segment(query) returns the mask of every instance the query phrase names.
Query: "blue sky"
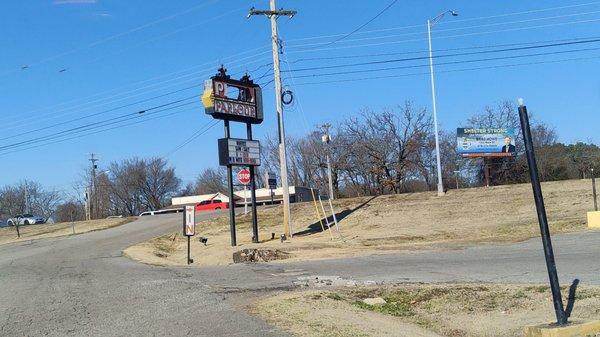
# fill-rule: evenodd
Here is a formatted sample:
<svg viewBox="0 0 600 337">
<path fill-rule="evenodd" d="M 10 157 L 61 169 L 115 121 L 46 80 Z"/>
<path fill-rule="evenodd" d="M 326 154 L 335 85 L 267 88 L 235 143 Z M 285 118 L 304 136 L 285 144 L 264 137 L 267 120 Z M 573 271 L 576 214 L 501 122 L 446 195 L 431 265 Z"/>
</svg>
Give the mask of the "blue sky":
<svg viewBox="0 0 600 337">
<path fill-rule="evenodd" d="M 216 139 L 223 136 L 220 123 L 178 151 L 170 153 L 210 121 L 201 107 L 198 87 L 222 62 L 235 77 L 247 71 L 262 84 L 270 81 L 270 27 L 266 17 L 245 18 L 250 7 L 267 8 L 267 0 L 195 0 L 162 1 L 132 0 L 52 0 L 10 1 L 0 3 L 0 131 L 0 147 L 31 140 L 64 130 L 120 116 L 181 99 L 187 105 L 150 116 L 133 119 L 128 126 L 100 133 L 85 132 L 1 151 L 0 185 L 13 183 L 25 178 L 67 191 L 80 176 L 92 151 L 100 157 L 100 168 L 112 161 L 134 156 L 146 157 L 166 155 L 183 180 L 191 180 L 204 167 L 217 166 Z M 384 109 L 409 100 L 429 109 L 431 105 L 427 60 L 402 61 L 388 64 L 322 69 L 326 67 L 427 55 L 426 20 L 445 10 L 457 9 L 459 17 L 447 17 L 433 28 L 433 48 L 439 55 L 487 50 L 482 46 L 524 46 L 528 43 L 600 37 L 600 1 L 400 1 L 364 29 L 336 43 L 330 43 L 359 26 L 389 4 L 388 0 L 360 1 L 279 0 L 277 6 L 299 11 L 297 17 L 279 19 L 283 48 L 284 85 L 294 91 L 297 102 L 286 110 L 287 134 L 298 137 L 323 122 L 337 123 L 365 107 Z M 557 47 L 452 57 L 436 60 L 437 63 L 467 62 L 437 65 L 436 81 L 440 127 L 450 130 L 462 126 L 467 117 L 500 100 L 524 97 L 535 116 L 555 127 L 562 142 L 588 141 L 600 142 L 596 126 L 600 125 L 599 42 Z M 276 131 L 272 82 L 264 86 L 265 122 L 254 129 L 256 139 Z M 235 127 L 232 136 L 244 136 L 242 127 Z M 476 60 L 506 56 L 514 58 L 483 61 Z M 327 76 L 323 73 L 359 72 Z M 558 51 L 562 53 L 522 57 Z M 46 145 L 66 137 L 71 139 Z"/>
</svg>

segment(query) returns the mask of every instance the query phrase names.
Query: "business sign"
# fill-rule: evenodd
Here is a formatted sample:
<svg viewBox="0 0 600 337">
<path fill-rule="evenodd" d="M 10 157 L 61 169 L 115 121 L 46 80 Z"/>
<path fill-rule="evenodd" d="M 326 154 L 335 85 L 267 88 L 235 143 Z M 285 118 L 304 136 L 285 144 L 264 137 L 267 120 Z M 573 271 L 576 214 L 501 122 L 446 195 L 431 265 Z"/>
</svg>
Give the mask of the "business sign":
<svg viewBox="0 0 600 337">
<path fill-rule="evenodd" d="M 275 173 L 270 172 L 266 172 L 265 177 L 266 186 L 270 189 L 276 189 L 277 182 Z"/>
<path fill-rule="evenodd" d="M 221 166 L 260 166 L 260 143 L 256 140 L 251 140 L 228 138 L 223 138 L 218 140 L 219 158 L 219 162 Z"/>
<path fill-rule="evenodd" d="M 516 151 L 515 144 L 515 128 L 457 128 L 457 152 L 464 157 L 506 157 L 513 156 Z"/>
<path fill-rule="evenodd" d="M 205 82 L 205 88 L 202 97 L 202 101 L 205 107 L 205 112 L 216 119 L 228 120 L 256 124 L 260 124 L 263 120 L 262 91 L 260 87 L 249 80 L 243 81 L 230 79 L 229 76 L 216 76 Z"/>
<path fill-rule="evenodd" d="M 184 235 L 187 236 L 194 236 L 195 234 L 195 207 L 193 206 L 185 206 L 184 217 L 183 221 L 184 223 Z"/>
<path fill-rule="evenodd" d="M 243 169 L 239 171 L 237 175 L 239 182 L 244 185 L 248 185 L 251 181 L 250 171 L 247 169 Z"/>
</svg>

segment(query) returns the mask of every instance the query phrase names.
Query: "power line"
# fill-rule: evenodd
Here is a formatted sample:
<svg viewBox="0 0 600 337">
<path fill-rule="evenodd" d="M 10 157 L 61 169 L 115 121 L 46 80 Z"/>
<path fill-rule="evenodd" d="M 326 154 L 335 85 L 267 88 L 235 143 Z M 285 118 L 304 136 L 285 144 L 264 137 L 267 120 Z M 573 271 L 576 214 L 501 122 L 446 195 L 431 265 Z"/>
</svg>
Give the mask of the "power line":
<svg viewBox="0 0 600 337">
<path fill-rule="evenodd" d="M 368 25 L 377 19 L 399 1 L 397 0 L 392 0 L 387 6 L 366 22 L 347 34 L 342 36 L 339 38 L 331 42 L 327 43 L 327 45 L 331 45 L 336 43 L 352 35 Z"/>
<path fill-rule="evenodd" d="M 60 139 L 45 143 L 40 144 L 5 152 L 4 153 L 0 153 L 0 157 L 6 155 L 14 153 L 19 153 L 26 150 L 38 148 L 62 142 L 75 139 L 79 139 L 83 137 L 105 132 L 133 125 L 137 125 L 151 121 L 156 119 L 169 117 L 178 114 L 193 110 L 180 110 L 168 114 L 156 116 L 142 120 L 137 120 L 133 122 L 127 123 L 121 125 L 113 126 L 105 129 L 95 130 L 97 131 L 87 133 L 83 135 L 78 135 Z M 69 135 L 64 135 L 61 137 L 68 136 Z"/>
<path fill-rule="evenodd" d="M 470 26 L 435 30 L 438 32 L 446 32 L 479 28 L 498 26 L 515 24 L 546 20 L 555 19 L 578 16 L 594 14 L 600 13 L 600 11 L 589 11 L 591 12 L 576 13 L 545 17 L 503 22 L 497 23 L 493 23 Z M 420 31 L 418 32 L 414 32 L 399 34 L 379 36 L 370 37 L 348 40 L 344 42 L 356 42 L 368 40 L 387 39 L 396 37 L 418 35 L 424 35 L 426 31 Z M 332 43 L 324 42 L 305 44 L 294 45 L 290 45 L 287 47 L 294 48 L 308 46 L 328 46 Z"/>
<path fill-rule="evenodd" d="M 165 159 L 169 157 L 190 143 L 199 137 L 207 132 L 213 127 L 219 123 L 218 119 L 217 121 L 215 121 L 209 122 L 204 125 L 197 131 L 188 138 L 171 150 L 165 154 L 162 158 Z"/>
<path fill-rule="evenodd" d="M 451 51 L 481 49 L 486 49 L 502 47 L 519 46 L 531 45 L 536 44 L 555 43 L 586 40 L 595 39 L 600 39 L 599 35 L 589 37 L 579 37 L 564 39 L 543 40 L 537 41 L 507 43 L 503 44 L 485 45 L 463 47 L 439 49 L 433 50 L 434 53 L 449 51 Z M 348 55 L 347 54 L 335 56 L 314 57 L 300 58 L 288 63 L 293 64 L 309 61 L 332 60 L 344 59 L 365 58 L 369 58 L 386 56 L 403 55 L 424 53 L 428 53 L 427 49 L 397 52 L 381 53 L 372 53 Z"/>
<path fill-rule="evenodd" d="M 490 61 L 529 57 L 534 57 L 569 53 L 585 51 L 592 51 L 600 49 L 600 48 L 586 48 L 570 50 L 541 53 L 508 56 L 488 58 L 469 60 L 454 61 L 438 63 L 435 65 L 449 65 L 469 63 Z M 316 74 L 312 74 L 296 76 L 296 78 L 317 77 L 352 74 L 371 72 L 375 72 L 391 70 L 426 67 L 430 66 L 427 64 L 423 64 L 421 65 L 415 65 L 395 67 L 379 68 L 374 69 L 358 70 L 339 72 L 335 72 Z"/>
<path fill-rule="evenodd" d="M 520 27 L 498 30 L 478 32 L 460 34 L 441 36 L 434 37 L 433 39 L 444 39 L 488 34 L 517 31 L 530 29 L 545 28 L 559 26 L 597 22 L 600 21 L 600 19 L 592 19 L 588 20 L 584 20 L 550 24 L 525 27 Z M 377 43 L 359 44 L 347 46 L 339 46 L 332 48 L 303 49 L 295 50 L 287 53 L 301 53 L 321 51 L 327 51 L 347 49 L 354 48 L 373 47 L 387 45 L 400 44 L 404 43 L 426 41 L 428 38 L 420 38 L 414 39 L 382 42 Z"/>
<path fill-rule="evenodd" d="M 473 55 L 504 52 L 545 48 L 591 43 L 600 42 L 600 38 L 588 40 L 565 42 L 539 45 L 537 46 L 531 46 L 508 48 L 493 50 L 462 53 L 449 54 L 433 56 L 434 59 L 441 58 Z M 341 64 L 326 66 L 311 67 L 295 69 L 291 69 L 283 72 L 300 72 L 304 71 L 328 69 L 341 68 L 360 66 L 382 64 L 402 62 L 420 60 L 429 59 L 428 55 L 427 56 L 418 57 L 395 59 L 382 60 L 366 62 L 346 64 Z"/>
<path fill-rule="evenodd" d="M 168 87 L 193 81 L 197 81 L 197 73 L 202 73 L 201 77 L 211 75 L 210 68 L 205 68 L 199 71 L 189 73 L 163 81 L 153 81 L 164 76 L 161 76 L 135 83 L 153 82 L 151 84 L 128 91 L 118 93 L 104 98 L 100 98 L 79 104 L 59 110 L 62 114 L 52 111 L 52 115 L 45 118 L 40 118 L 36 115 L 30 115 L 32 111 L 21 114 L 29 114 L 30 116 L 21 120 L 14 120 L 14 118 L 8 117 L 5 120 L 12 119 L 11 123 L 5 124 L 5 127 L 14 125 L 23 126 L 23 121 L 34 120 L 37 122 L 56 118 L 80 112 L 82 107 L 85 107 L 85 110 L 95 107 L 108 105 L 108 104 L 122 101 L 143 95 L 153 91 L 164 89 L 164 84 L 170 82 L 180 79 L 194 76 L 195 78 L 172 84 L 167 86 Z M 243 62 L 249 59 L 255 59 L 255 61 L 246 62 L 239 66 L 232 66 L 235 68 L 262 61 L 254 58 L 269 52 L 268 51 L 241 58 L 229 64 L 235 64 Z M 100 102 L 128 94 L 133 93 L 144 90 L 140 93 L 119 98 L 112 101 L 101 103 Z M 163 87 L 147 90 L 146 89 L 163 84 Z M 62 103 L 54 106 L 56 107 L 67 103 Z M 38 111 L 53 108 L 38 109 Z M 182 70 L 171 74 L 183 72 Z M 208 62 L 201 65 L 211 64 Z M 196 66 L 192 68 L 197 68 L 200 66 Z M 97 96 L 96 94 L 89 97 Z M 72 111 L 76 109 L 78 111 Z"/>
<path fill-rule="evenodd" d="M 28 68 L 49 62 L 54 60 L 79 51 L 97 46 L 113 40 L 147 28 L 162 22 L 167 21 L 209 5 L 214 4 L 222 0 L 212 0 L 199 5 L 197 5 L 181 12 L 169 15 L 147 23 L 133 28 L 123 32 L 115 34 L 75 48 L 59 53 L 36 62 L 25 64 Z M 1 75 L 3 75 L 13 71 L 8 71 Z"/>
<path fill-rule="evenodd" d="M 192 98 L 196 98 L 196 96 L 192 96 L 186 98 L 173 101 L 155 106 L 135 112 L 126 114 L 101 121 L 78 126 L 47 135 L 34 138 L 2 146 L 0 146 L 0 150 L 3 150 L 26 145 L 52 139 L 62 135 L 83 132 L 96 128 L 113 124 L 137 118 L 143 115 L 150 115 L 171 109 L 192 104 L 197 102 L 191 102 L 178 105 L 174 105 L 183 102 Z M 147 113 L 152 110 L 154 112 Z"/>
<path fill-rule="evenodd" d="M 98 112 L 79 117 L 65 122 L 61 122 L 49 125 L 36 129 L 27 131 L 29 132 L 24 135 L 30 134 L 49 129 L 66 124 L 67 124 L 82 120 L 92 117 L 104 114 L 143 103 L 159 98 L 182 92 L 190 89 L 202 86 L 198 84 L 173 91 L 141 100 L 116 107 Z M 0 139 L 0 141 L 23 135 L 21 134 L 14 136 L 8 136 Z"/>
<path fill-rule="evenodd" d="M 575 61 L 582 61 L 600 58 L 600 56 L 592 56 L 588 57 L 571 58 L 554 60 L 519 63 L 496 65 L 448 70 L 442 70 L 436 72 L 438 73 L 449 73 L 469 71 L 505 68 L 533 65 L 548 64 Z M 372 76 L 357 78 L 343 79 L 319 81 L 297 83 L 298 86 L 306 85 L 327 84 L 337 83 L 354 82 L 368 80 L 384 79 L 406 77 L 424 75 L 429 75 L 429 72 L 420 72 L 418 73 L 398 74 L 390 75 Z"/>
<path fill-rule="evenodd" d="M 541 12 L 566 9 L 600 4 L 600 0 L 586 3 L 570 5 L 554 7 L 540 9 L 524 11 L 507 13 L 489 16 L 483 16 L 442 22 L 437 24 L 454 24 L 462 22 L 485 20 L 496 18 L 537 13 Z M 412 28 L 423 27 L 422 23 L 413 25 L 395 27 L 357 32 L 353 34 L 367 34 L 374 33 L 397 30 L 402 30 Z M 286 40 L 288 41 L 302 41 L 338 37 L 346 35 L 348 33 L 340 33 L 342 34 L 322 35 L 291 39 Z"/>
</svg>

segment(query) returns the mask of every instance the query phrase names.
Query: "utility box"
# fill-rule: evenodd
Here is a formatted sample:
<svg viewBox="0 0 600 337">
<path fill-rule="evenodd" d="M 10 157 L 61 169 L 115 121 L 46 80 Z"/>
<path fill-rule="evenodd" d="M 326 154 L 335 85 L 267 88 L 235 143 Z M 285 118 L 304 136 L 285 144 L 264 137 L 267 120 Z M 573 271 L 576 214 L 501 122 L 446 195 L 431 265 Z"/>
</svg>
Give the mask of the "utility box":
<svg viewBox="0 0 600 337">
<path fill-rule="evenodd" d="M 588 228 L 596 229 L 600 229 L 600 211 L 590 211 L 592 212 L 587 212 L 587 218 Z"/>
</svg>

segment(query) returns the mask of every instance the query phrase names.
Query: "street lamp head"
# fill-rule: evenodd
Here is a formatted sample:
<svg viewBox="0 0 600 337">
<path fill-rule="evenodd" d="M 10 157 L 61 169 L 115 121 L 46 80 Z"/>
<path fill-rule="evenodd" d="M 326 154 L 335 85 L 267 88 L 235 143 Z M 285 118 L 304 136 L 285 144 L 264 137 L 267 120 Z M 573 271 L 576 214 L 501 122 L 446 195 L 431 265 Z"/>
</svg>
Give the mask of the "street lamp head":
<svg viewBox="0 0 600 337">
<path fill-rule="evenodd" d="M 449 11 L 452 16 L 457 16 L 459 15 L 457 11 L 453 10 L 451 10 Z"/>
<path fill-rule="evenodd" d="M 518 98 L 518 103 L 519 107 L 523 107 L 524 105 L 524 99 L 522 98 Z"/>
</svg>

